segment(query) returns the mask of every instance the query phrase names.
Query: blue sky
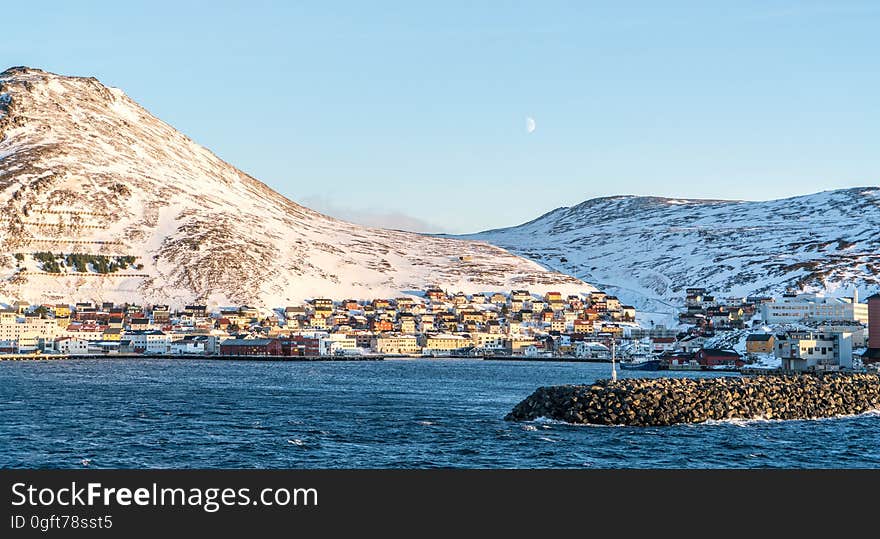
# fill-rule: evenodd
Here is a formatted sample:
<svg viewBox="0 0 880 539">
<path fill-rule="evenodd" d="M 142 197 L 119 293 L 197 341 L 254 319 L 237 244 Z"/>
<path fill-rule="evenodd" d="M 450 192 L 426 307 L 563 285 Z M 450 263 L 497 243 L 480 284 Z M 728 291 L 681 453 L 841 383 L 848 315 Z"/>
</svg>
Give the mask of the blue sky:
<svg viewBox="0 0 880 539">
<path fill-rule="evenodd" d="M 555 2 L 162 2 L 19 2 L 3 5 L 0 66 L 27 65 L 65 74 L 95 76 L 108 85 L 120 87 L 149 110 L 225 159 L 296 201 L 354 221 L 423 231 L 466 232 L 518 224 L 553 209 L 599 196 L 626 194 L 759 200 L 877 183 L 880 163 L 880 39 L 880 3 L 871 1 Z M 525 130 L 529 115 L 538 123 L 533 134 Z"/>
</svg>

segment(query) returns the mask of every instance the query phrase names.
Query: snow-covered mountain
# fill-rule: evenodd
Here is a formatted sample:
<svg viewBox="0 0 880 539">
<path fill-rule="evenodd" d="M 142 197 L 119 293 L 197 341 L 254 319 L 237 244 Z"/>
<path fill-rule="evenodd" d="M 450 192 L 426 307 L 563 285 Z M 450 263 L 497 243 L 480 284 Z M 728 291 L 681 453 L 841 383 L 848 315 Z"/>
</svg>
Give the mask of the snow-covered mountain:
<svg viewBox="0 0 880 539">
<path fill-rule="evenodd" d="M 880 281 L 880 188 L 868 187 L 824 192 L 806 196 L 761 202 L 675 199 L 652 197 L 618 196 L 589 200 L 575 206 L 559 208 L 523 225 L 479 233 L 463 237 L 492 243 L 552 268 L 591 282 L 642 309 L 661 312 L 682 304 L 686 287 L 705 287 L 719 295 L 774 294 L 789 288 L 848 296 L 857 285 L 864 294 L 876 290 Z"/>
<path fill-rule="evenodd" d="M 81 300 L 167 302 L 173 305 L 200 300 L 210 305 L 252 303 L 273 306 L 317 296 L 367 298 L 418 290 L 432 284 L 465 292 L 529 288 L 535 291 L 554 289 L 569 293 L 590 291 L 589 285 L 488 244 L 365 227 L 340 221 L 300 206 L 227 163 L 155 117 L 117 89 L 105 87 L 94 78 L 67 77 L 27 68 L 11 68 L 0 75 L 0 302 L 18 298 L 30 301 Z"/>
</svg>

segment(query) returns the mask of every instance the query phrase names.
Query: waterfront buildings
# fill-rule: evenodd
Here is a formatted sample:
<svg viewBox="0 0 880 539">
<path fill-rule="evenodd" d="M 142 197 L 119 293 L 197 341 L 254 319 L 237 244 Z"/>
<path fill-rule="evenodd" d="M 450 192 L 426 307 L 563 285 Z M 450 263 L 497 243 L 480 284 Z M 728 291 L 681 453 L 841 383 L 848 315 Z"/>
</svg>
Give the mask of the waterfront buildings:
<svg viewBox="0 0 880 539">
<path fill-rule="evenodd" d="M 587 359 L 600 359 L 610 339 L 621 339 L 626 332 L 637 329 L 632 308 L 601 292 L 564 296 L 553 291 L 538 297 L 525 289 L 481 294 L 450 293 L 434 286 L 422 294 L 395 298 L 374 298 L 365 300 L 320 298 L 272 310 L 250 306 L 221 306 L 210 310 L 206 305 L 191 304 L 178 311 L 165 304 L 143 305 L 82 302 L 72 306 L 65 304 L 30 305 L 22 301 L 0 312 L 0 353 L 56 352 L 66 354 L 214 354 L 227 355 L 338 356 L 376 354 L 420 356 L 483 355 L 562 355 Z"/>
</svg>

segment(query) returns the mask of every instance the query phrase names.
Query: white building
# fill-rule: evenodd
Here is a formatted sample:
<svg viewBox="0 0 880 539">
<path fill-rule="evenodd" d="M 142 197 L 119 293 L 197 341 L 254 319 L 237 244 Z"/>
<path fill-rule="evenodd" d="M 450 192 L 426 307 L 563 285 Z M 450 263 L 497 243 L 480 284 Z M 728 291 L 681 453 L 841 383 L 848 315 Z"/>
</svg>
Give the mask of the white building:
<svg viewBox="0 0 880 539">
<path fill-rule="evenodd" d="M 538 357 L 541 355 L 539 349 L 533 344 L 523 348 L 521 351 L 522 355 L 526 357 Z"/>
<path fill-rule="evenodd" d="M 206 340 L 182 339 L 180 340 L 172 341 L 170 344 L 170 352 L 173 354 L 206 354 Z"/>
<path fill-rule="evenodd" d="M 698 335 L 689 335 L 674 343 L 674 351 L 679 351 L 687 353 L 693 353 L 702 348 L 707 340 L 706 336 Z"/>
<path fill-rule="evenodd" d="M 62 336 L 80 339 L 90 341 L 100 341 L 104 339 L 104 330 L 107 328 L 103 326 L 90 325 L 72 324 L 60 330 L 60 335 Z"/>
<path fill-rule="evenodd" d="M 817 331 L 824 333 L 852 333 L 852 345 L 854 349 L 867 347 L 867 328 L 858 322 L 852 321 L 848 322 L 838 321 L 830 321 L 821 323 L 816 326 Z"/>
<path fill-rule="evenodd" d="M 577 341 L 574 346 L 574 355 L 579 358 L 584 359 L 606 360 L 610 360 L 611 357 L 610 348 L 598 342 Z"/>
<path fill-rule="evenodd" d="M 805 320 L 828 321 L 856 321 L 867 324 L 868 317 L 867 304 L 858 302 L 858 295 L 856 291 L 853 298 L 831 298 L 811 294 L 787 295 L 782 297 L 781 301 L 765 303 L 761 305 L 762 318 L 765 323 L 787 323 Z"/>
<path fill-rule="evenodd" d="M 323 356 L 354 355 L 359 353 L 356 338 L 340 333 L 333 333 L 320 338 L 319 341 L 319 354 Z"/>
<path fill-rule="evenodd" d="M 825 333 L 809 331 L 796 331 L 787 333 L 784 337 L 778 337 L 774 354 L 782 360 L 782 369 L 787 370 L 803 371 L 812 370 L 828 370 L 853 369 L 852 334 L 847 332 L 841 333 Z"/>
<path fill-rule="evenodd" d="M 657 354 L 661 354 L 674 351 L 677 344 L 676 338 L 672 337 L 656 337 L 651 339 L 652 345 L 652 349 L 653 353 Z"/>
<path fill-rule="evenodd" d="M 54 341 L 60 331 L 55 320 L 51 318 L 19 317 L 15 311 L 9 310 L 3 310 L 0 314 L 0 341 L 13 341 L 17 343 L 18 351 L 22 353 L 30 352 L 47 347 L 51 348 Z"/>
<path fill-rule="evenodd" d="M 55 346 L 57 351 L 62 354 L 73 355 L 86 355 L 90 353 L 90 341 L 83 339 L 68 337 L 60 337 L 55 342 Z"/>
<path fill-rule="evenodd" d="M 171 346 L 171 336 L 159 330 L 150 330 L 148 331 L 138 331 L 126 333 L 126 338 L 131 340 L 131 346 L 136 352 L 150 354 L 164 354 L 170 352 Z"/>
</svg>

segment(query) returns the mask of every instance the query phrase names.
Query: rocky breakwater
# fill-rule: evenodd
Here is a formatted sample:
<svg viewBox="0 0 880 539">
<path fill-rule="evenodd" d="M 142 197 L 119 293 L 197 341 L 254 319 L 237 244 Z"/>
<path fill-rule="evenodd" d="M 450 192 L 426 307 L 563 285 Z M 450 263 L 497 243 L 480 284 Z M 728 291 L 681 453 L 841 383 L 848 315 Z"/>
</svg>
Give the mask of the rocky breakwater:
<svg viewBox="0 0 880 539">
<path fill-rule="evenodd" d="M 658 426 L 726 419 L 808 419 L 857 414 L 880 409 L 880 376 L 873 374 L 827 374 L 815 375 L 697 378 L 626 379 L 617 381 L 601 380 L 589 385 L 573 385 L 541 387 L 514 408 L 504 419 L 519 421 L 545 418 L 580 424 Z"/>
</svg>

